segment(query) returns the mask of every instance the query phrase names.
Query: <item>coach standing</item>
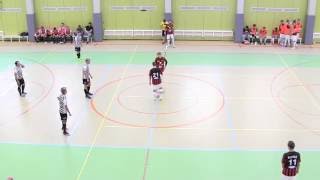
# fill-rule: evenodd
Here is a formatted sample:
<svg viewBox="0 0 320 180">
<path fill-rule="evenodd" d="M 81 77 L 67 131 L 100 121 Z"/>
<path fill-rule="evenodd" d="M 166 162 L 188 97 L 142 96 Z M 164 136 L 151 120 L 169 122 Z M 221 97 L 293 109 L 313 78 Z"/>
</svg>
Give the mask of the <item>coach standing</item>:
<svg viewBox="0 0 320 180">
<path fill-rule="evenodd" d="M 289 151 L 288 152 L 283 154 L 282 163 L 282 168 L 283 168 L 282 172 L 283 176 L 283 180 L 293 180 L 297 179 L 295 177 L 298 173 L 299 172 L 300 164 L 301 160 L 300 153 L 299 153 L 295 151 L 294 152 L 295 144 L 293 141 L 289 141 L 288 143 L 288 147 Z"/>
</svg>

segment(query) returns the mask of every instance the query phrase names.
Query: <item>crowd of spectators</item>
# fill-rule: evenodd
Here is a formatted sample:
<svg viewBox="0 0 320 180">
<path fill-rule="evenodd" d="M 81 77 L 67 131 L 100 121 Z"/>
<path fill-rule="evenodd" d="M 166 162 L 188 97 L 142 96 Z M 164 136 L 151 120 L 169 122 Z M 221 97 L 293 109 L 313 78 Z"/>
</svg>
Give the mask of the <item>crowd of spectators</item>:
<svg viewBox="0 0 320 180">
<path fill-rule="evenodd" d="M 256 45 L 258 44 L 262 45 L 266 45 L 269 40 L 271 44 L 278 44 L 282 47 L 287 47 L 296 48 L 297 42 L 298 40 L 301 36 L 301 32 L 303 27 L 302 23 L 300 19 L 290 21 L 290 20 L 283 21 L 285 20 L 281 20 L 279 26 L 272 29 L 271 33 L 268 33 L 267 27 L 263 26 L 263 27 L 259 29 L 255 23 L 251 27 L 247 26 L 243 27 L 242 43 L 247 44 L 252 44 Z"/>
<path fill-rule="evenodd" d="M 71 28 L 63 23 L 61 23 L 59 27 L 47 28 L 43 27 L 45 26 L 40 26 L 37 30 L 34 36 L 36 42 L 42 42 L 61 43 L 65 43 L 69 41 L 72 43 L 74 39 L 75 36 L 79 33 L 81 34 L 82 40 L 85 40 L 88 44 L 93 38 L 93 27 L 91 22 L 89 22 L 87 26 L 86 25 L 84 29 L 80 24 L 73 32 Z"/>
</svg>

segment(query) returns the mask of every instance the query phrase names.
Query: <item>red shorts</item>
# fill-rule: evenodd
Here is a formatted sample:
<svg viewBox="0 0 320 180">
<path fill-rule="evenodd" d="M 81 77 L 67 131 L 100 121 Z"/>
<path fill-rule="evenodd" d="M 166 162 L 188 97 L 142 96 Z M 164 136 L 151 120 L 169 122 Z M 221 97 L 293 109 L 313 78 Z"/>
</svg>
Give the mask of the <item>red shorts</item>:
<svg viewBox="0 0 320 180">
<path fill-rule="evenodd" d="M 161 84 L 161 80 L 155 79 L 152 80 L 152 85 L 157 85 Z"/>
</svg>

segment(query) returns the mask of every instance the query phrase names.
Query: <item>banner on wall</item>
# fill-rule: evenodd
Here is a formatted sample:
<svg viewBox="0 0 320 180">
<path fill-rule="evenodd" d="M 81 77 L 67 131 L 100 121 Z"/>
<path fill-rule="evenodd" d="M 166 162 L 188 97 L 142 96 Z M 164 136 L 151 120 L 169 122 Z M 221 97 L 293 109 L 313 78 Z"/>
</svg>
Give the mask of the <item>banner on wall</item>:
<svg viewBox="0 0 320 180">
<path fill-rule="evenodd" d="M 0 8 L 0 12 L 16 12 L 14 13 L 18 12 L 21 12 L 22 10 L 22 8 Z"/>
<path fill-rule="evenodd" d="M 74 11 L 72 12 L 77 11 L 87 11 L 87 7 L 85 6 L 76 6 L 58 7 L 48 6 L 44 6 L 43 8 L 42 6 L 42 11 L 45 12 L 55 12 L 59 11 L 59 12 Z"/>
<path fill-rule="evenodd" d="M 180 6 L 180 10 L 183 11 L 229 11 L 229 7 L 227 6 Z"/>
<path fill-rule="evenodd" d="M 289 13 L 298 13 L 300 9 L 298 8 L 278 8 L 262 7 L 251 7 L 251 11 L 256 12 L 274 12 Z"/>
<path fill-rule="evenodd" d="M 155 6 L 111 6 L 111 10 L 116 11 L 140 11 L 144 10 L 149 11 L 153 11 L 157 9 L 157 7 Z"/>
</svg>

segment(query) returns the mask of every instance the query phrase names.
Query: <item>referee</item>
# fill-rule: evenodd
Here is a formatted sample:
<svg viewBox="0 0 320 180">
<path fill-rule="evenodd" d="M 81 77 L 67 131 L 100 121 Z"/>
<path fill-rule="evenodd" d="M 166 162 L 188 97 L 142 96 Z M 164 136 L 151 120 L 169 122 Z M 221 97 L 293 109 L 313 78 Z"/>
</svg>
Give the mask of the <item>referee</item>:
<svg viewBox="0 0 320 180">
<path fill-rule="evenodd" d="M 25 90 L 25 81 L 24 81 L 22 68 L 26 67 L 18 61 L 15 61 L 15 65 L 14 72 L 15 79 L 17 83 L 19 95 L 24 98 L 27 93 L 23 90 Z"/>
<path fill-rule="evenodd" d="M 82 69 L 83 78 L 83 82 L 85 95 L 86 98 L 91 99 L 92 93 L 90 93 L 91 83 L 92 75 L 91 75 L 89 66 L 91 62 L 92 61 L 88 58 L 86 58 L 85 63 L 85 64 Z"/>
<path fill-rule="evenodd" d="M 288 152 L 283 154 L 282 161 L 281 160 L 282 166 L 282 170 L 283 180 L 295 180 L 296 178 L 296 176 L 299 172 L 300 164 L 301 160 L 300 153 L 295 151 L 295 144 L 293 141 L 289 141 L 288 143 L 288 147 L 289 151 Z"/>
<path fill-rule="evenodd" d="M 62 123 L 62 128 L 64 136 L 65 135 L 69 135 L 69 133 L 67 131 L 67 125 L 66 125 L 67 123 L 68 113 L 70 117 L 71 115 L 71 114 L 68 107 L 67 103 L 67 99 L 66 97 L 67 91 L 66 87 L 62 87 L 61 90 L 61 95 L 57 97 L 57 98 L 59 102 L 59 111 Z"/>
</svg>

